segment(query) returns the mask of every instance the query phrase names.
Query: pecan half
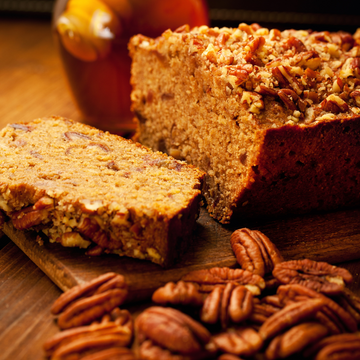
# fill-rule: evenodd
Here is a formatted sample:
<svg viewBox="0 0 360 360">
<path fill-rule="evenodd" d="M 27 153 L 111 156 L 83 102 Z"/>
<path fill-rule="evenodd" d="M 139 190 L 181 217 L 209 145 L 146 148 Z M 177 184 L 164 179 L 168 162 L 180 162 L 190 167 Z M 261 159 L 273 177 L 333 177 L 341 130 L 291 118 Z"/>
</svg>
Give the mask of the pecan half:
<svg viewBox="0 0 360 360">
<path fill-rule="evenodd" d="M 58 318 L 58 326 L 62 329 L 67 329 L 73 327 L 89 324 L 94 321 L 100 318 L 105 314 L 110 312 L 125 301 L 128 292 L 126 283 L 123 276 L 115 273 L 107 273 L 87 283 L 76 286 L 64 293 L 56 300 L 51 309 L 52 314 L 60 314 Z"/>
<path fill-rule="evenodd" d="M 360 358 L 360 332 L 355 332 L 357 333 L 335 335 L 325 338 L 321 340 L 316 344 L 311 347 L 304 352 L 304 355 L 307 359 L 308 357 L 315 358 L 315 360 L 336 360 L 338 359 L 355 360 Z"/>
<path fill-rule="evenodd" d="M 33 205 L 20 210 L 11 214 L 11 219 L 13 224 L 16 229 L 21 230 L 25 230 L 37 225 L 41 224 L 41 223 L 49 221 L 49 212 L 54 206 L 53 200 L 47 196 L 41 198 Z"/>
<path fill-rule="evenodd" d="M 170 282 L 165 285 L 165 286 L 158 289 L 154 292 L 152 298 L 153 302 L 161 305 L 165 305 L 169 304 L 178 305 L 203 306 L 204 300 L 203 296 L 198 290 L 198 285 L 191 283 L 187 283 L 183 281 L 180 281 L 176 283 Z"/>
<path fill-rule="evenodd" d="M 203 322 L 211 324 L 215 324 L 220 320 L 222 327 L 225 329 L 230 321 L 235 323 L 239 323 L 246 320 L 251 314 L 253 306 L 253 294 L 242 285 L 236 285 L 232 283 L 228 283 L 225 287 L 221 286 L 216 286 L 212 292 L 207 297 L 202 308 L 200 317 Z"/>
<path fill-rule="evenodd" d="M 257 353 L 261 349 L 263 342 L 261 338 L 257 332 L 253 328 L 249 327 L 241 327 L 236 329 L 229 329 L 225 332 L 214 336 L 213 340 L 217 347 L 224 352 L 236 355 L 243 356 L 251 356 Z"/>
<path fill-rule="evenodd" d="M 211 337 L 210 333 L 202 325 L 180 311 L 170 308 L 154 307 L 150 307 L 140 314 L 135 321 L 135 329 L 137 340 L 140 345 L 147 340 L 150 340 L 163 348 L 175 353 L 186 355 L 193 355 L 203 353 L 208 347 Z"/>
<path fill-rule="evenodd" d="M 276 264 L 285 261 L 279 251 L 269 238 L 259 231 L 244 228 L 236 230 L 232 234 L 230 240 L 232 248 L 235 254 L 236 258 L 242 269 L 252 272 L 262 277 L 267 273 L 271 272 Z"/>
<path fill-rule="evenodd" d="M 357 324 L 354 318 L 338 304 L 330 298 L 307 287 L 297 284 L 291 285 L 283 285 L 278 288 L 277 292 L 281 301 L 285 304 L 300 301 L 306 301 L 306 299 L 321 299 L 326 305 L 314 316 L 325 325 L 330 322 L 332 323 L 332 328 L 329 328 L 330 332 L 335 326 L 338 330 L 338 332 L 346 332 L 344 331 L 355 332 L 357 329 Z M 323 314 L 325 316 L 319 316 L 319 314 Z M 325 323 L 321 321 L 325 319 Z"/>
<path fill-rule="evenodd" d="M 83 217 L 78 225 L 77 230 L 80 234 L 91 240 L 95 243 L 101 248 L 112 249 L 118 249 L 122 247 L 122 241 L 114 239 L 102 229 L 95 219 L 87 217 Z"/>
<path fill-rule="evenodd" d="M 345 269 L 334 266 L 324 262 L 318 262 L 307 259 L 301 260 L 294 260 L 280 263 L 275 266 L 273 272 L 273 276 L 279 280 L 283 284 L 301 284 L 322 293 L 330 295 L 335 295 L 342 292 L 346 283 L 347 284 L 352 281 L 352 275 Z"/>
<path fill-rule="evenodd" d="M 258 299 L 254 299 L 253 310 L 249 319 L 252 322 L 256 324 L 262 324 L 271 316 L 280 310 L 284 306 L 277 303 L 279 302 L 271 299 L 271 296 L 267 296 L 269 297 L 264 297 L 260 302 L 256 302 L 254 301 Z"/>
<path fill-rule="evenodd" d="M 265 352 L 266 358 L 268 360 L 282 359 L 301 352 L 304 349 L 310 345 L 317 342 L 323 338 L 328 334 L 328 329 L 323 325 L 316 322 L 306 322 L 295 326 L 290 329 L 286 332 L 275 337 L 270 343 Z"/>
<path fill-rule="evenodd" d="M 53 359 L 65 359 L 72 358 L 81 359 L 91 355 L 96 359 L 101 359 L 104 354 L 117 353 L 131 354 L 128 350 L 123 348 L 129 345 L 133 336 L 133 328 L 132 319 L 130 313 L 126 310 L 115 309 L 112 313 L 104 317 L 100 323 L 94 323 L 90 325 L 65 330 L 57 334 L 46 342 L 43 347 L 47 355 Z"/>
<path fill-rule="evenodd" d="M 324 307 L 325 303 L 323 299 L 308 299 L 308 300 L 297 302 L 286 306 L 269 317 L 262 325 L 259 330 L 259 333 L 263 340 L 271 339 L 282 331 L 288 328 L 301 322 L 306 321 L 313 318 L 318 311 Z"/>
<path fill-rule="evenodd" d="M 243 285 L 255 295 L 260 295 L 261 290 L 265 288 L 265 282 L 263 278 L 258 275 L 252 273 L 248 271 L 240 269 L 232 269 L 225 267 L 222 268 L 216 267 L 209 269 L 195 270 L 183 276 L 182 279 L 183 281 L 196 283 L 199 285 L 199 290 L 203 292 L 211 292 L 216 285 L 224 285 L 230 282 L 232 282 L 237 285 Z"/>
</svg>

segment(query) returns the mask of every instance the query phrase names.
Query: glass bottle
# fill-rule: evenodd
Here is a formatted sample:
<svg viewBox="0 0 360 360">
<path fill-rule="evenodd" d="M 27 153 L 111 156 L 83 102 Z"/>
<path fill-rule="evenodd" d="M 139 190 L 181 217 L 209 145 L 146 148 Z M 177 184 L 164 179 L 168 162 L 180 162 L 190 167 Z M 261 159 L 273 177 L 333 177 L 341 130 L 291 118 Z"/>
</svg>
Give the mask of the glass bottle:
<svg viewBox="0 0 360 360">
<path fill-rule="evenodd" d="M 208 12 L 205 0 L 57 0 L 54 7 L 53 26 L 61 58 L 74 100 L 83 117 L 84 122 L 104 130 L 124 135 L 133 131 L 135 126 L 130 108 L 130 72 L 131 60 L 128 54 L 127 44 L 131 36 L 140 33 L 147 36 L 156 37 L 169 28 L 173 30 L 186 23 L 191 26 L 208 25 Z"/>
</svg>

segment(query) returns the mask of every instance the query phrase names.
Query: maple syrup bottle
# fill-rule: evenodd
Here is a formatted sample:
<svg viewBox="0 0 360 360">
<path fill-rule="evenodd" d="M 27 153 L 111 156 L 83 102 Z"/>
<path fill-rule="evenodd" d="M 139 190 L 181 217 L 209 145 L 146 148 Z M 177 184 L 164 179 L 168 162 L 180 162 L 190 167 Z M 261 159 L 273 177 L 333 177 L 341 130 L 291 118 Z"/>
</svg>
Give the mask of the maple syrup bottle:
<svg viewBox="0 0 360 360">
<path fill-rule="evenodd" d="M 185 24 L 192 26 L 208 25 L 208 10 L 205 0 L 57 0 L 54 9 L 53 27 L 61 58 L 74 100 L 83 117 L 83 121 L 98 128 L 123 135 L 130 133 L 134 130 L 133 116 L 130 110 L 130 72 L 131 60 L 128 54 L 127 44 L 131 36 L 140 33 L 147 36 L 154 37 L 160 36 L 162 32 L 169 28 L 173 30 Z"/>
</svg>

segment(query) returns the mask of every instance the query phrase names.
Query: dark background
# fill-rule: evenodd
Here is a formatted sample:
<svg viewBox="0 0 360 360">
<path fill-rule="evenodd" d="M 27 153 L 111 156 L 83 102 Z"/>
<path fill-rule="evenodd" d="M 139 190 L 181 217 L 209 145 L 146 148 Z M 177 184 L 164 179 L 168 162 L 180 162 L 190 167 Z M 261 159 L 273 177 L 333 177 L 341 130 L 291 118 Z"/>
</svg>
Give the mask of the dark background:
<svg viewBox="0 0 360 360">
<path fill-rule="evenodd" d="M 334 2 L 327 0 L 304 0 L 298 1 L 290 0 L 286 1 L 262 0 L 251 1 L 227 0 L 207 0 L 209 11 L 211 26 L 220 26 L 237 27 L 240 22 L 244 22 L 249 23 L 256 22 L 263 26 L 271 28 L 277 28 L 281 30 L 289 28 L 337 31 L 340 30 L 348 31 L 352 33 L 360 26 L 360 1 L 346 1 Z M 0 0 L 0 19 L 6 17 L 33 17 L 47 19 L 51 19 L 54 0 Z"/>
</svg>

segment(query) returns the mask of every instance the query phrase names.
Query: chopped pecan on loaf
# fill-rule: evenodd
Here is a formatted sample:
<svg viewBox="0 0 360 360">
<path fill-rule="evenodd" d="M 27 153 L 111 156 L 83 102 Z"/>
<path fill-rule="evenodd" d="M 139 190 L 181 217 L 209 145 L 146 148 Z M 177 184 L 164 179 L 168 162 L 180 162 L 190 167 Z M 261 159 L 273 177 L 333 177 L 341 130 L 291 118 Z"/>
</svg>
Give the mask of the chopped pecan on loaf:
<svg viewBox="0 0 360 360">
<path fill-rule="evenodd" d="M 330 210 L 344 206 L 360 205 L 360 176 L 358 170 L 360 155 L 358 150 L 360 122 L 360 47 L 358 36 L 342 32 L 267 29 L 242 23 L 236 28 L 211 28 L 204 26 L 172 32 L 168 30 L 154 40 L 141 35 L 132 37 L 129 45 L 132 62 L 132 105 L 138 124 L 136 137 L 142 144 L 181 158 L 207 172 L 204 194 L 210 214 L 224 224 L 237 216 L 275 215 L 308 212 L 314 210 Z"/>
<path fill-rule="evenodd" d="M 86 248 L 89 255 L 99 255 L 103 253 L 113 253 L 143 259 L 148 259 L 163 266 L 170 266 L 186 247 L 191 237 L 200 208 L 203 173 L 195 168 L 164 154 L 155 153 L 139 144 L 73 121 L 57 117 L 34 120 L 26 124 L 12 124 L 2 129 L 0 140 L 2 151 L 0 155 L 2 166 L 0 170 L 0 208 L 11 221 L 16 229 L 42 231 L 48 236 L 51 242 L 58 242 L 64 246 Z"/>
</svg>

